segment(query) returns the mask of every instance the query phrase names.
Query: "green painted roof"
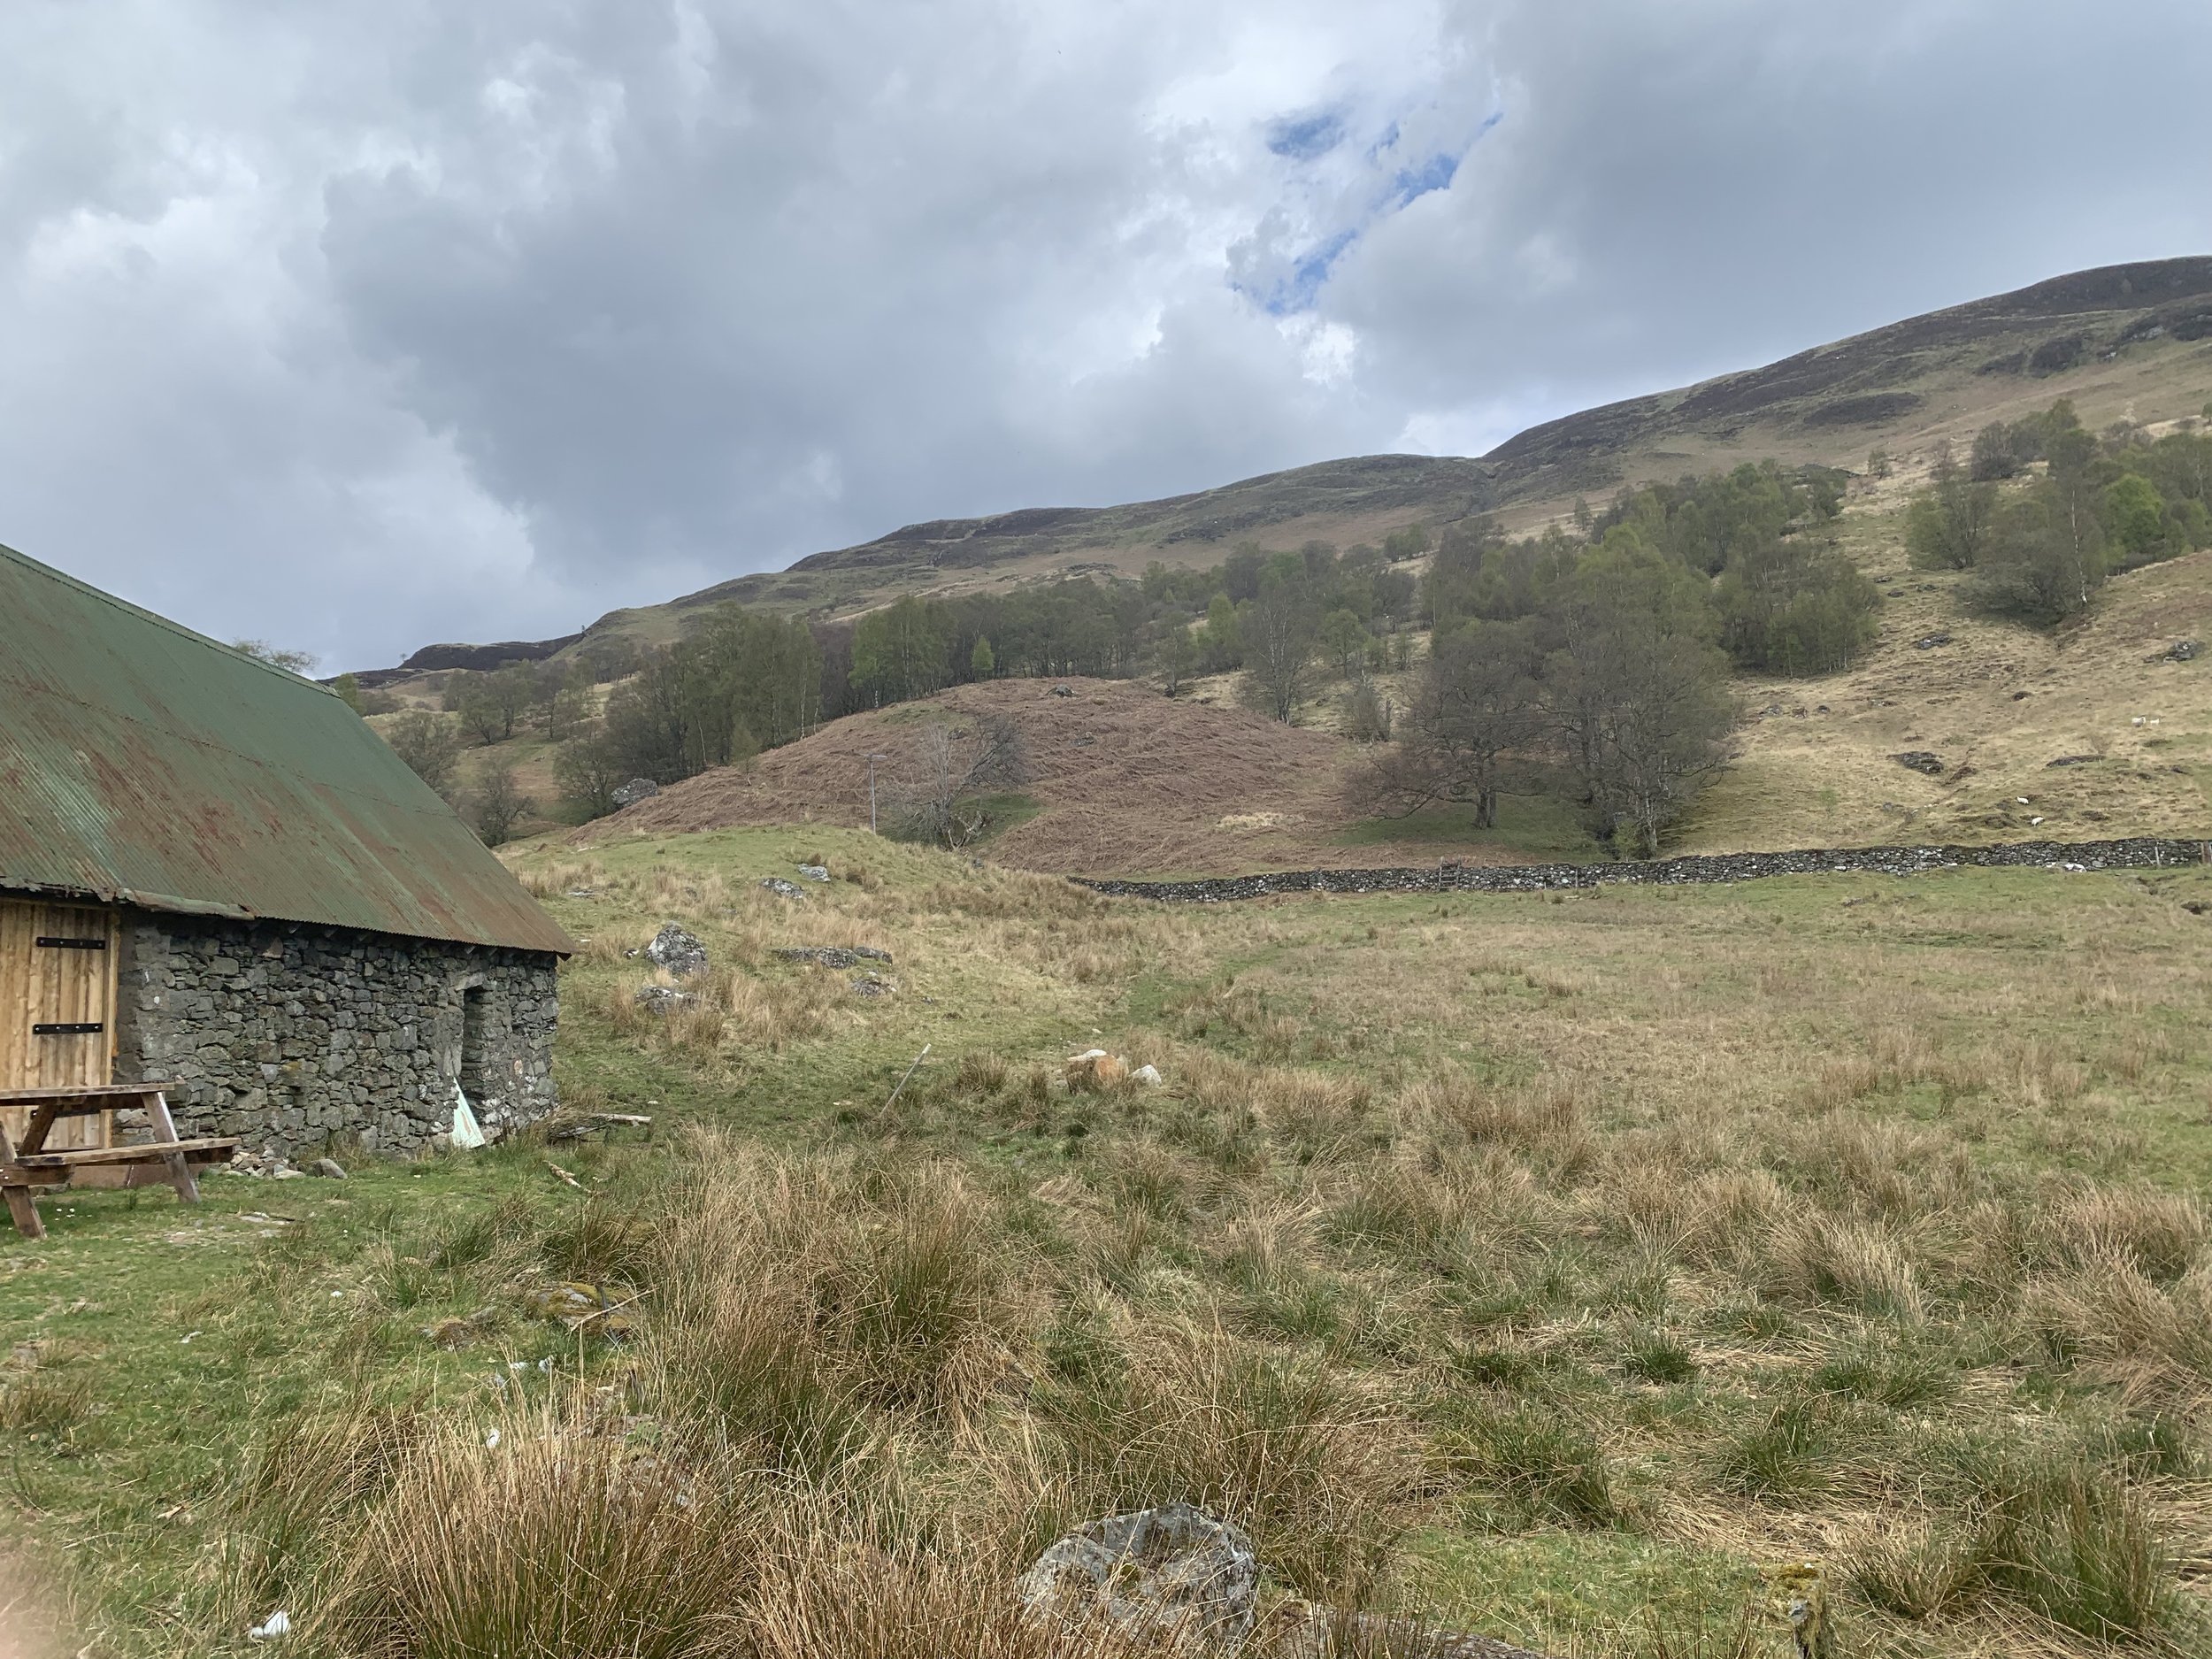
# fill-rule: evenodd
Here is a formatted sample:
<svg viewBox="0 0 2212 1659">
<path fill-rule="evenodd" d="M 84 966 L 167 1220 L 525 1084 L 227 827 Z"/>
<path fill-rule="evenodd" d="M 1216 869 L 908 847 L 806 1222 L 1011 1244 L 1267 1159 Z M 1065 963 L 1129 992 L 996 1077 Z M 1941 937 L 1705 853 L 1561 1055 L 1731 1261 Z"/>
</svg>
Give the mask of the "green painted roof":
<svg viewBox="0 0 2212 1659">
<path fill-rule="evenodd" d="M 0 546 L 0 888 L 87 895 L 158 910 L 320 924 L 478 944 L 568 953 L 575 946 L 454 813 L 333 691 L 234 650 Z"/>
</svg>

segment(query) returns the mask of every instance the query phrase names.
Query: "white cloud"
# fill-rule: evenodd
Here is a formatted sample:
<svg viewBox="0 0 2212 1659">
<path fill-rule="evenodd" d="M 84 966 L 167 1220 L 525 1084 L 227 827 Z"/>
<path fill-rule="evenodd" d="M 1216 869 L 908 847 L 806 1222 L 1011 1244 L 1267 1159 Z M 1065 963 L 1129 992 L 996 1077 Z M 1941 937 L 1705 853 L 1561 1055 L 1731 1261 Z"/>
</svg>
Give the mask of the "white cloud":
<svg viewBox="0 0 2212 1659">
<path fill-rule="evenodd" d="M 2212 245 L 2192 113 L 2212 15 L 2180 0 L 2141 7 L 2124 32 L 2070 6 L 1862 0 L 1848 16 L 1732 0 L 1572 7 L 1428 0 L 1135 0 L 1125 5 L 673 0 L 574 8 L 399 0 L 276 9 L 228 0 L 120 0 L 0 14 L 0 538 L 219 634 L 265 635 L 358 664 L 437 639 L 538 634 L 926 517 L 1166 493 L 1361 449 L 1482 449 L 1532 419 L 1781 354 L 1862 326 L 2079 266 Z"/>
</svg>

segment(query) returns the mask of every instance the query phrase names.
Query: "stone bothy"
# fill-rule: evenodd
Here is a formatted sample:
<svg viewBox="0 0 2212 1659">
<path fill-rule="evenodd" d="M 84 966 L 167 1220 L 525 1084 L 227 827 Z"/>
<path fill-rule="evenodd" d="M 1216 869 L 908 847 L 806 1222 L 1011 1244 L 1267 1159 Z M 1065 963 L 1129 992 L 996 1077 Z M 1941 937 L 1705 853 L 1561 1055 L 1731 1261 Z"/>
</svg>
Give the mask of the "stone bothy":
<svg viewBox="0 0 2212 1659">
<path fill-rule="evenodd" d="M 557 964 L 574 945 L 447 807 L 335 694 L 0 548 L 0 1089 L 162 1079 L 183 1133 L 239 1135 L 248 1148 L 298 1156 L 342 1137 L 381 1154 L 408 1154 L 450 1130 L 458 1091 L 491 1133 L 541 1116 L 556 1103 L 549 1059 L 557 1018 Z"/>
</svg>

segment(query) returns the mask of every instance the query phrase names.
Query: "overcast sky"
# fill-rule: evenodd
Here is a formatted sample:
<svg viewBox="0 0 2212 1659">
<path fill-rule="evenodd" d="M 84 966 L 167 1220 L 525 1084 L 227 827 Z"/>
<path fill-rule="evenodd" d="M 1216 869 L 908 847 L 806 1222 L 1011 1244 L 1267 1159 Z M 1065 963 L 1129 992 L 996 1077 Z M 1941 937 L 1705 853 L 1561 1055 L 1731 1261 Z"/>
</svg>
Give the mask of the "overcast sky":
<svg viewBox="0 0 2212 1659">
<path fill-rule="evenodd" d="M 2212 4 L 2147 0 L 2124 10 L 2034 0 L 1650 0 L 1647 4 L 1302 0 L 5 0 L 0 23 L 0 541 L 220 636 L 260 635 L 347 667 L 384 664 L 429 641 L 535 636 L 924 518 L 1156 496 L 1348 453 L 1479 453 L 1534 420 L 1759 362 L 1888 320 L 2093 265 L 2212 250 L 2212 134 L 2203 112 Z"/>
</svg>

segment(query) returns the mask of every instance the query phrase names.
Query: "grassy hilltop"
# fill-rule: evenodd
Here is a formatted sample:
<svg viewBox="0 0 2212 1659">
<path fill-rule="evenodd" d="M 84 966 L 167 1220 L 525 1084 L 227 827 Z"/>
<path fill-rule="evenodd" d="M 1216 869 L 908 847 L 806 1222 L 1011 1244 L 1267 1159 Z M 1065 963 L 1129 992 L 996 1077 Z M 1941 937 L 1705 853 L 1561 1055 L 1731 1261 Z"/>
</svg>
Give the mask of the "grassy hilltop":
<svg viewBox="0 0 2212 1659">
<path fill-rule="evenodd" d="M 1187 1497 L 1251 1527 L 1277 1596 L 1400 1610 L 1561 1653 L 1785 1655 L 1774 1572 L 1808 1560 L 1826 1575 L 1839 1648 L 1855 1655 L 2206 1652 L 2212 1548 L 2212 1249 L 2200 1196 L 2212 1175 L 2212 872 L 1817 877 L 1710 889 L 1291 901 L 1191 911 L 1100 900 L 1054 880 L 818 826 L 516 849 L 512 864 L 586 948 L 565 972 L 559 1078 L 571 1109 L 651 1113 L 651 1138 L 521 1144 L 324 1183 L 211 1179 L 202 1211 L 119 1193 L 57 1203 L 50 1243 L 0 1250 L 9 1525 L 73 1653 L 242 1654 L 248 1624 L 288 1608 L 298 1653 L 610 1652 L 644 1624 L 649 1654 L 1058 1654 L 1100 1644 L 1036 1633 L 1010 1609 L 1010 1575 L 1066 1523 L 1118 1506 Z M 634 1000 L 652 975 L 629 953 L 671 919 L 695 930 L 714 957 L 696 1002 L 659 1018 Z M 534 1294 L 571 1279 L 600 1286 L 635 1329 L 621 1344 L 537 1317 Z M 1095 1045 L 1160 1067 L 1164 1087 L 1071 1092 L 1061 1060 Z M 802 944 L 879 946 L 879 986 L 772 955 Z M 835 878 L 795 904 L 756 885 L 819 857 Z"/>
</svg>

